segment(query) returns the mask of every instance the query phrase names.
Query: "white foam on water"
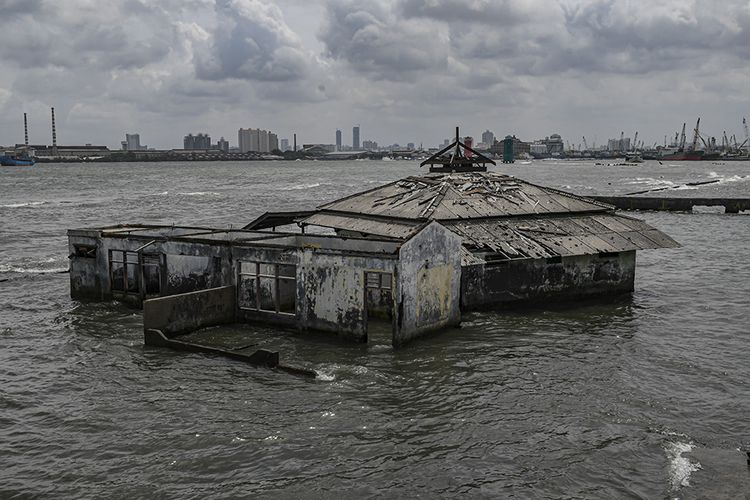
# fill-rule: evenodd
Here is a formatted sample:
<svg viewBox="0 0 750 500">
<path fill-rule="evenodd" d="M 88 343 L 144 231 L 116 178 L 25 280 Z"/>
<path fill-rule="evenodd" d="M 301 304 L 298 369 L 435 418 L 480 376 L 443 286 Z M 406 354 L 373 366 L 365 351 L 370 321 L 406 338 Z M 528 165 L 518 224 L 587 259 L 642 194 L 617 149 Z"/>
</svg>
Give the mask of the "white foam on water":
<svg viewBox="0 0 750 500">
<path fill-rule="evenodd" d="M 675 184 L 674 182 L 664 179 L 658 179 L 650 177 L 637 177 L 632 181 L 628 182 L 627 184 L 633 185 L 660 186 L 674 186 Z"/>
<path fill-rule="evenodd" d="M 44 201 L 37 201 L 35 202 L 27 202 L 10 204 L 0 205 L 1 208 L 15 208 L 34 207 L 43 205 L 48 203 L 50 202 Z"/>
<path fill-rule="evenodd" d="M 368 373 L 368 371 L 367 367 L 363 366 L 357 365 L 352 370 L 354 374 L 359 375 L 363 375 L 367 373 Z"/>
<path fill-rule="evenodd" d="M 319 380 L 328 382 L 331 381 L 335 380 L 335 375 L 332 373 L 328 373 L 321 371 L 316 371 L 316 378 Z"/>
<path fill-rule="evenodd" d="M 669 463 L 669 480 L 672 491 L 676 491 L 683 487 L 689 487 L 690 474 L 703 468 L 699 462 L 691 462 L 689 458 L 681 456 L 682 454 L 693 450 L 695 446 L 691 443 L 677 442 L 668 442 L 665 446 L 665 450 Z"/>
<path fill-rule="evenodd" d="M 216 192 L 206 192 L 200 191 L 198 192 L 181 192 L 177 193 L 178 195 L 187 196 L 219 196 L 220 194 Z M 166 194 L 167 192 L 163 193 Z"/>
<path fill-rule="evenodd" d="M 735 176 L 728 177 L 721 179 L 720 183 L 742 182 L 750 180 L 750 176 L 749 176 L 733 175 Z"/>
<path fill-rule="evenodd" d="M 321 186 L 321 184 L 319 183 L 313 183 L 311 184 L 301 184 L 290 186 L 279 188 L 279 190 L 284 191 L 300 190 L 309 189 Z"/>
<path fill-rule="evenodd" d="M 46 274 L 61 273 L 66 271 L 69 269 L 66 267 L 44 269 L 46 268 L 37 268 L 33 267 L 29 268 L 15 266 L 3 264 L 0 264 L 0 272 L 5 273 L 33 274 Z"/>
</svg>

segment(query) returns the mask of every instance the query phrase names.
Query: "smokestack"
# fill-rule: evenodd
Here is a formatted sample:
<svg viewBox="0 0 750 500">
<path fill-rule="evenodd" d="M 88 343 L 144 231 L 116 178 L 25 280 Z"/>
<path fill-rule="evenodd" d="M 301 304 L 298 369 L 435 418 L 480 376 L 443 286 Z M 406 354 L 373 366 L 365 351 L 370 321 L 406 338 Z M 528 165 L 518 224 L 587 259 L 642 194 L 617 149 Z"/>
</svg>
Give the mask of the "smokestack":
<svg viewBox="0 0 750 500">
<path fill-rule="evenodd" d="M 55 118 L 54 107 L 51 108 L 52 128 L 52 154 L 53 156 L 57 156 L 57 150 L 56 133 Z"/>
<path fill-rule="evenodd" d="M 293 136 L 293 140 L 294 146 L 293 144 L 294 149 L 293 149 L 295 153 L 297 150 L 297 137 L 295 132 Z"/>
<path fill-rule="evenodd" d="M 24 125 L 25 141 L 25 145 L 27 149 L 29 144 L 28 134 L 27 115 L 27 113 L 24 113 Z"/>
</svg>

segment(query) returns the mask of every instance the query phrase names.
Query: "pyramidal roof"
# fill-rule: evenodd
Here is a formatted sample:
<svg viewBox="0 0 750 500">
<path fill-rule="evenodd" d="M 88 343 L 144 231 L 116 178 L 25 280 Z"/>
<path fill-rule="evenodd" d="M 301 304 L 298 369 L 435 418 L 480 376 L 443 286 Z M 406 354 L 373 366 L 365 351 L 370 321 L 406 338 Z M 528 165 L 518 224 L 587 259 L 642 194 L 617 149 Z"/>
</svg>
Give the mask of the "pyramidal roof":
<svg viewBox="0 0 750 500">
<path fill-rule="evenodd" d="M 509 217 L 529 215 L 570 214 L 585 212 L 611 212 L 611 206 L 555 189 L 535 185 L 508 175 L 484 172 L 463 172 L 459 173 L 437 173 L 410 177 L 367 191 L 344 198 L 319 207 L 322 211 L 416 220 L 460 220 L 493 217 Z"/>
</svg>

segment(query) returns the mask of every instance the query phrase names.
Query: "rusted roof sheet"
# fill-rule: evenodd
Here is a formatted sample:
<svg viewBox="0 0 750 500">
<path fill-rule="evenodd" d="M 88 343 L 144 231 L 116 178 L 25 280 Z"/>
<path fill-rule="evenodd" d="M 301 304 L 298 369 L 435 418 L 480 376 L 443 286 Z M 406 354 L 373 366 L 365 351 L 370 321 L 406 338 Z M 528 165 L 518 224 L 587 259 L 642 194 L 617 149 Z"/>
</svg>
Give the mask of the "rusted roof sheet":
<svg viewBox="0 0 750 500">
<path fill-rule="evenodd" d="M 497 253 L 510 259 L 523 258 L 543 258 L 560 256 L 581 255 L 658 248 L 671 248 L 680 246 L 673 239 L 641 221 L 610 213 L 609 214 L 584 215 L 561 217 L 520 218 L 487 220 L 457 221 L 445 222 L 447 227 L 462 237 L 464 245 L 475 251 L 488 251 Z"/>
<path fill-rule="evenodd" d="M 264 229 L 283 226 L 295 223 L 299 219 L 310 216 L 315 212 L 312 211 L 288 211 L 284 212 L 266 212 L 242 228 L 247 230 L 260 229 Z"/>
<path fill-rule="evenodd" d="M 479 217 L 499 217 L 600 211 L 606 212 L 612 209 L 608 205 L 553 189 L 534 185 L 507 175 L 481 172 L 466 172 L 446 174 L 432 174 L 419 177 L 411 177 L 368 191 L 344 198 L 320 207 L 322 210 L 367 215 L 423 220 L 429 219 L 446 220 L 469 219 Z"/>
<path fill-rule="evenodd" d="M 351 216 L 323 213 L 316 213 L 302 220 L 301 223 L 307 225 L 312 225 L 358 232 L 370 235 L 383 236 L 401 239 L 411 236 L 419 227 L 419 223 L 415 222 L 380 221 L 356 216 Z"/>
</svg>

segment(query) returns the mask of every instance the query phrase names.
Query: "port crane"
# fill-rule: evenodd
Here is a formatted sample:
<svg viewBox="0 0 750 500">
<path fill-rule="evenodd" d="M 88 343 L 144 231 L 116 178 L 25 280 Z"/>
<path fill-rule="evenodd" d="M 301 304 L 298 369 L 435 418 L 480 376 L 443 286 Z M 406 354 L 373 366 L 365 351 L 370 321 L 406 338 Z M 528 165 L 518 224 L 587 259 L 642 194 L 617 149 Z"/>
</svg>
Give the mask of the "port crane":
<svg viewBox="0 0 750 500">
<path fill-rule="evenodd" d="M 587 142 L 585 136 L 583 136 L 582 139 L 585 150 L 587 151 L 589 150 Z"/>
<path fill-rule="evenodd" d="M 696 126 L 694 130 L 694 135 L 691 148 L 691 151 L 695 151 L 697 146 L 698 138 L 700 137 L 699 132 L 700 120 L 700 116 L 697 121 Z"/>
<path fill-rule="evenodd" d="M 748 152 L 750 153 L 750 132 L 748 129 L 748 125 L 746 120 L 747 119 L 743 117 L 743 125 L 745 137 L 745 141 L 737 148 L 739 149 L 743 148 L 742 147 L 747 145 Z"/>
<path fill-rule="evenodd" d="M 633 145 L 632 147 L 634 152 L 635 151 L 638 149 L 638 137 L 639 133 L 640 132 L 636 131 L 634 136 Z"/>
<path fill-rule="evenodd" d="M 682 131 L 681 132 L 679 136 L 678 150 L 683 152 L 686 144 L 686 123 L 683 123 Z"/>
</svg>

